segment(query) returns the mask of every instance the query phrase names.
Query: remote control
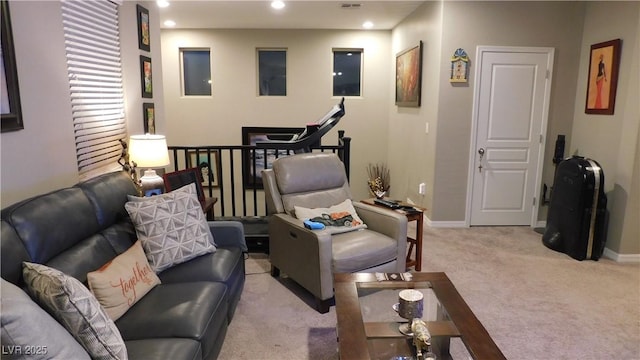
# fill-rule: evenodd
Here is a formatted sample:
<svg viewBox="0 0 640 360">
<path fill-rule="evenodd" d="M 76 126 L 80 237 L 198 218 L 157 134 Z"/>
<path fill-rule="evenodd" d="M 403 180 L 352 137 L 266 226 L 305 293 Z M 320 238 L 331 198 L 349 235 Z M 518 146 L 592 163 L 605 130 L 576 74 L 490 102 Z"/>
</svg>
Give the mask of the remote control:
<svg viewBox="0 0 640 360">
<path fill-rule="evenodd" d="M 381 199 L 374 199 L 374 203 L 393 209 L 397 209 L 401 207 L 400 206 L 397 202 Z"/>
</svg>

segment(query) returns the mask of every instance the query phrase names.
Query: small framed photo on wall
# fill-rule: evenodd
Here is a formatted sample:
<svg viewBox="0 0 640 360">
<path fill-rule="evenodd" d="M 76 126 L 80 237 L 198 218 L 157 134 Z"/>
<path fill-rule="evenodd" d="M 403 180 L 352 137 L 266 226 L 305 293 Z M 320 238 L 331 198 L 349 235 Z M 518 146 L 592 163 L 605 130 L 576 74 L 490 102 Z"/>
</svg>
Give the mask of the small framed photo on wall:
<svg viewBox="0 0 640 360">
<path fill-rule="evenodd" d="M 136 5 L 137 18 L 138 30 L 138 39 L 139 49 L 146 51 L 150 51 L 150 34 L 149 11 L 140 5 Z"/>
<path fill-rule="evenodd" d="M 144 56 L 140 56 L 140 62 L 142 94 L 142 98 L 153 98 L 152 73 L 152 65 L 151 58 Z"/>
<path fill-rule="evenodd" d="M 212 187 L 216 188 L 220 186 L 219 179 L 221 172 L 220 154 L 218 150 L 211 150 L 210 152 L 204 151 L 201 152 L 197 151 L 189 151 L 189 157 L 187 166 L 191 168 L 199 168 L 201 172 L 201 181 L 203 187 Z"/>
<path fill-rule="evenodd" d="M 144 130 L 144 134 L 156 134 L 155 117 L 155 111 L 153 103 L 143 103 L 143 108 Z"/>
</svg>

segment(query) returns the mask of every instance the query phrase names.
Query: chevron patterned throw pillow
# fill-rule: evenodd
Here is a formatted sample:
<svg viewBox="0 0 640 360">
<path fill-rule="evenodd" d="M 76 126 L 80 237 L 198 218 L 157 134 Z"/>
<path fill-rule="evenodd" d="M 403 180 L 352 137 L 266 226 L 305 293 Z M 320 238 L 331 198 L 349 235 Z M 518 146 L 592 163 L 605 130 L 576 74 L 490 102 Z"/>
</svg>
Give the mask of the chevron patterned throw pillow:
<svg viewBox="0 0 640 360">
<path fill-rule="evenodd" d="M 156 273 L 199 256 L 216 251 L 214 240 L 207 223 L 206 218 L 197 197 L 195 184 L 192 183 L 172 192 L 147 198 L 126 202 L 125 208 L 129 214 L 135 227 L 138 238 L 141 242 L 146 255 L 152 268 Z"/>
</svg>

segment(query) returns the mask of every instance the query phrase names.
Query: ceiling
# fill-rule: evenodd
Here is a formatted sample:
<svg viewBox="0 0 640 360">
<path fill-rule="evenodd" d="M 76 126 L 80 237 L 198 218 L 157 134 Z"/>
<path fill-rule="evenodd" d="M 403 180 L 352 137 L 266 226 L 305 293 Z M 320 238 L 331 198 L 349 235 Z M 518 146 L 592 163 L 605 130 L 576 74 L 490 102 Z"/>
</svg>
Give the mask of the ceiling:
<svg viewBox="0 0 640 360">
<path fill-rule="evenodd" d="M 285 1 L 286 5 L 284 9 L 277 11 L 270 7 L 270 1 L 246 1 L 238 0 L 234 1 L 202 0 L 198 1 L 186 0 L 169 0 L 170 6 L 158 9 L 162 29 L 170 28 L 164 25 L 165 20 L 173 20 L 176 24 L 175 28 L 256 29 L 362 29 L 362 25 L 366 20 L 374 23 L 373 30 L 388 30 L 394 27 L 425 1 L 373 1 L 369 0 L 351 1 L 316 1 L 294 0 Z"/>
</svg>

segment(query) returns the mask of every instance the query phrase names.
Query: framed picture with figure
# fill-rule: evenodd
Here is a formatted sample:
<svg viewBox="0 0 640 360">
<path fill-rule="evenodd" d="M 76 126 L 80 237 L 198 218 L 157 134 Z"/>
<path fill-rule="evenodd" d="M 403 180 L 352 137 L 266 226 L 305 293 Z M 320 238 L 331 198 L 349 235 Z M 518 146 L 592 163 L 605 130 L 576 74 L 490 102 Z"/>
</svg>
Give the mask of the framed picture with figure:
<svg viewBox="0 0 640 360">
<path fill-rule="evenodd" d="M 614 111 L 617 85 L 619 68 L 621 40 L 617 39 L 592 45 L 591 44 L 586 100 L 585 113 L 590 114 L 613 115 Z"/>
<path fill-rule="evenodd" d="M 219 178 L 221 173 L 220 154 L 218 150 L 212 150 L 208 151 L 205 150 L 201 151 L 189 151 L 188 164 L 187 166 L 193 168 L 199 168 L 201 172 L 202 186 L 205 187 L 212 187 L 216 188 L 220 186 Z"/>
</svg>

